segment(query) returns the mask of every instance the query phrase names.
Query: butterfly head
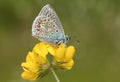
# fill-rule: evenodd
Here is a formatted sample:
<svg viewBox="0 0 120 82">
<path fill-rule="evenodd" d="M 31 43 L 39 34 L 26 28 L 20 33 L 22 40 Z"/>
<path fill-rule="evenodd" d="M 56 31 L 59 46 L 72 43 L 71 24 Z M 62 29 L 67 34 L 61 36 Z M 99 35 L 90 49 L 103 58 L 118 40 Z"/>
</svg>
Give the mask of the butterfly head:
<svg viewBox="0 0 120 82">
<path fill-rule="evenodd" d="M 57 40 L 56 40 L 54 44 L 58 46 L 61 44 L 65 44 L 66 46 L 67 41 L 71 40 L 69 39 L 71 38 L 66 35 L 63 39 Z"/>
</svg>

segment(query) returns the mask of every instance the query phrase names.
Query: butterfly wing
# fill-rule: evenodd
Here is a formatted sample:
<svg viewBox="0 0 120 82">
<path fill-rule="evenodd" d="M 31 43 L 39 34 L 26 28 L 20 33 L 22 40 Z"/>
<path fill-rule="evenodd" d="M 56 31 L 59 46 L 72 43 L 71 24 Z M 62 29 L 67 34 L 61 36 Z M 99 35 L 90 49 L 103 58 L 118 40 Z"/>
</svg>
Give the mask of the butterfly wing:
<svg viewBox="0 0 120 82">
<path fill-rule="evenodd" d="M 56 26 L 55 25 L 56 29 L 58 29 L 62 32 L 61 33 L 65 34 L 64 33 L 63 27 L 56 13 L 52 7 L 48 4 L 45 6 L 44 6 L 38 16 L 40 16 L 44 18 L 47 18 L 50 23 L 50 21 L 53 22 L 53 28 L 54 26 L 55 24 Z"/>
<path fill-rule="evenodd" d="M 65 37 L 64 31 L 61 24 L 59 19 L 56 13 L 52 7 L 48 4 L 47 5 L 43 7 L 39 14 L 35 19 L 32 26 L 32 36 L 33 36 L 41 41 L 43 41 L 51 43 L 55 43 L 57 41 L 64 39 Z"/>
</svg>

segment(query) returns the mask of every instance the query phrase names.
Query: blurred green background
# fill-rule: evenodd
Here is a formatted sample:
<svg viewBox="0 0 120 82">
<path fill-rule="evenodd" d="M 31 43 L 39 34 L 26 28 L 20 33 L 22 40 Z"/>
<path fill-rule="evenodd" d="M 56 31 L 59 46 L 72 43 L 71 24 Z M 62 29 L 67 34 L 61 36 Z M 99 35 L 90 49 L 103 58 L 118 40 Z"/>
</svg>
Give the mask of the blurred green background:
<svg viewBox="0 0 120 82">
<path fill-rule="evenodd" d="M 20 64 L 24 61 L 28 51 L 31 51 L 35 44 L 39 42 L 39 41 L 31 36 L 31 28 L 33 21 L 40 11 L 43 6 L 48 3 L 51 4 L 57 13 L 59 17 L 64 28 L 66 34 L 68 34 L 71 38 L 71 39 L 68 43 L 68 45 L 74 45 L 76 48 L 76 53 L 74 58 L 75 60 L 75 64 L 72 70 L 68 71 L 62 71 L 60 70 L 56 71 L 61 81 L 62 82 L 120 82 L 120 0 L 0 0 L 0 82 L 28 82 L 30 81 L 23 80 L 20 76 L 21 72 L 23 71 L 21 68 Z M 34 82 L 56 82 L 56 81 L 51 73 L 45 77 Z"/>
</svg>

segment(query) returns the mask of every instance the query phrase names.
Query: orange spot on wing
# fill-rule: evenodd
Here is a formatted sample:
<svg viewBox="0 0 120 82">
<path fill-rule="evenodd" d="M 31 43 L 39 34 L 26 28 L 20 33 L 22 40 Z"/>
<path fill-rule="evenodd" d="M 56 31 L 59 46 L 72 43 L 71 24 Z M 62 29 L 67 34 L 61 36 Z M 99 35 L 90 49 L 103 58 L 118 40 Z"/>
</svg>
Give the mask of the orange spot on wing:
<svg viewBox="0 0 120 82">
<path fill-rule="evenodd" d="M 46 21 L 46 19 L 43 20 Z"/>
<path fill-rule="evenodd" d="M 40 31 L 41 26 L 40 26 L 42 22 L 42 20 L 39 20 L 37 24 L 37 29 L 35 30 Z"/>
</svg>

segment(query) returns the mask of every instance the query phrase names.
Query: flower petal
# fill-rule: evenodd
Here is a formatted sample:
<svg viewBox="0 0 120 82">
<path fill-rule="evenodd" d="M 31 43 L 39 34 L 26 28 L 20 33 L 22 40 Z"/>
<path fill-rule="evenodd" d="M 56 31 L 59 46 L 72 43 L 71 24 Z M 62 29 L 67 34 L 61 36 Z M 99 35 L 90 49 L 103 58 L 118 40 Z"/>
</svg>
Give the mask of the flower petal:
<svg viewBox="0 0 120 82">
<path fill-rule="evenodd" d="M 74 62 L 72 58 L 69 62 L 65 63 L 60 65 L 60 67 L 70 70 L 74 64 Z"/>
<path fill-rule="evenodd" d="M 48 45 L 47 48 L 48 52 L 52 55 L 55 56 L 55 50 L 54 46 L 50 45 Z"/>
<path fill-rule="evenodd" d="M 32 72 L 28 72 L 26 71 L 22 73 L 21 76 L 22 78 L 28 80 L 32 81 L 36 80 L 39 75 L 39 74 L 34 73 Z"/>
<path fill-rule="evenodd" d="M 35 62 L 34 53 L 30 52 L 28 52 L 28 54 L 26 58 L 26 62 Z"/>
<path fill-rule="evenodd" d="M 45 42 L 41 42 L 41 43 L 36 44 L 34 48 L 33 49 L 34 52 L 44 57 L 45 59 L 47 54 L 48 54 L 47 45 Z"/>
<path fill-rule="evenodd" d="M 44 64 L 46 61 L 46 59 L 42 56 L 38 54 L 33 52 L 29 52 L 26 58 L 26 62 L 36 63 L 40 64 Z"/>
<path fill-rule="evenodd" d="M 64 44 L 61 44 L 56 51 L 55 58 L 55 60 L 59 62 L 62 61 L 63 56 L 64 58 L 65 51 L 66 49 Z"/>
<path fill-rule="evenodd" d="M 66 62 L 72 59 L 74 55 L 75 51 L 75 50 L 74 46 L 69 46 L 66 50 L 65 55 L 63 59 L 64 62 Z"/>
<path fill-rule="evenodd" d="M 24 62 L 26 63 L 22 63 L 21 66 L 23 67 L 24 71 L 30 71 L 36 73 L 39 71 L 39 65 L 34 63 Z"/>
<path fill-rule="evenodd" d="M 46 58 L 38 54 L 34 53 L 34 55 L 35 63 L 41 65 L 41 64 L 45 64 L 46 62 Z"/>
<path fill-rule="evenodd" d="M 49 68 L 52 67 L 56 69 L 61 68 L 67 69 L 70 70 L 74 64 L 73 58 L 75 51 L 75 50 L 74 46 L 69 46 L 67 49 L 66 46 L 64 44 L 58 45 L 60 46 L 55 46 L 51 44 L 43 42 L 41 42 L 37 44 L 36 43 L 35 47 L 34 47 L 32 52 L 28 52 L 28 55 L 26 57 L 26 62 L 24 62 L 20 65 L 22 66 L 24 71 L 21 75 L 21 77 L 27 80 L 34 81 L 32 80 L 36 80 L 39 75 L 43 76 L 45 74 L 47 73 L 43 73 L 47 70 L 50 71 Z M 47 62 L 50 60 L 46 59 L 49 57 L 45 57 L 50 53 L 52 56 L 52 60 L 51 62 Z"/>
</svg>

